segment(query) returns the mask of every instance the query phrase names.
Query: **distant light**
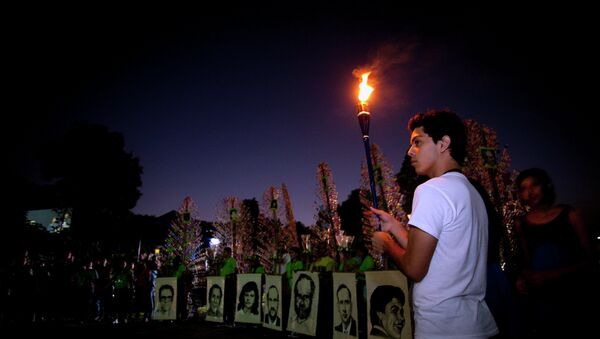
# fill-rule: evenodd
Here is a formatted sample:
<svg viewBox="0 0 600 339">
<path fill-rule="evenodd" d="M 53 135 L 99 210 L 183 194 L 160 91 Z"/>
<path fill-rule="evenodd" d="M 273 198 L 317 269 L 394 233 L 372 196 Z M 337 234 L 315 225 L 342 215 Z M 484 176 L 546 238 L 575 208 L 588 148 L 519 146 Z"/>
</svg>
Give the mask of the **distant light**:
<svg viewBox="0 0 600 339">
<path fill-rule="evenodd" d="M 160 254 L 160 249 L 159 248 L 155 248 L 154 254 L 155 253 L 156 255 Z"/>
<path fill-rule="evenodd" d="M 210 243 L 211 246 L 216 246 L 220 244 L 220 240 L 217 238 L 211 238 Z"/>
</svg>

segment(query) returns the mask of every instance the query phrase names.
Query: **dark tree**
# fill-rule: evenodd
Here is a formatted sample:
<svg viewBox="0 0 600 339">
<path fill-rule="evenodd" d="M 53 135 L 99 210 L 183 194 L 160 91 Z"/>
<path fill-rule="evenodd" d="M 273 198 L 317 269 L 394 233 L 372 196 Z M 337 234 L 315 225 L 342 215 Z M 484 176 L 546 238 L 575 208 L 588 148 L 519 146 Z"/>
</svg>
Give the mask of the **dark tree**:
<svg viewBox="0 0 600 339">
<path fill-rule="evenodd" d="M 347 199 L 343 202 L 338 209 L 339 214 L 341 219 L 342 228 L 347 235 L 352 235 L 356 237 L 362 237 L 362 205 L 360 199 L 360 189 L 354 189 L 350 194 Z"/>
<path fill-rule="evenodd" d="M 124 149 L 124 139 L 121 133 L 111 132 L 104 126 L 96 124 L 77 123 L 63 136 L 47 143 L 41 153 L 41 168 L 43 178 L 54 183 L 58 193 L 59 206 L 73 207 L 72 230 L 73 237 L 86 242 L 108 240 L 118 235 L 121 228 L 126 228 L 130 211 L 136 204 L 140 196 L 141 178 L 142 169 L 138 159 Z"/>
<path fill-rule="evenodd" d="M 256 237 L 257 232 L 259 227 L 259 218 L 260 210 L 258 202 L 255 198 L 250 199 L 244 199 L 241 204 L 248 210 L 249 214 L 249 221 L 251 224 L 252 229 L 251 234 L 253 238 L 252 246 L 255 251 L 259 245 L 260 241 Z"/>
<path fill-rule="evenodd" d="M 412 202 L 415 190 L 417 186 L 427 180 L 427 176 L 418 176 L 415 171 L 414 167 L 410 163 L 411 158 L 406 154 L 401 167 L 400 172 L 396 174 L 396 180 L 400 188 L 400 192 L 403 194 L 404 198 L 402 202 L 402 207 L 404 211 L 408 214 L 410 214 L 412 210 Z"/>
<path fill-rule="evenodd" d="M 249 210 L 251 218 L 252 225 L 256 225 L 258 221 L 260 211 L 258 202 L 255 197 L 251 199 L 243 199 L 242 204 Z"/>
</svg>

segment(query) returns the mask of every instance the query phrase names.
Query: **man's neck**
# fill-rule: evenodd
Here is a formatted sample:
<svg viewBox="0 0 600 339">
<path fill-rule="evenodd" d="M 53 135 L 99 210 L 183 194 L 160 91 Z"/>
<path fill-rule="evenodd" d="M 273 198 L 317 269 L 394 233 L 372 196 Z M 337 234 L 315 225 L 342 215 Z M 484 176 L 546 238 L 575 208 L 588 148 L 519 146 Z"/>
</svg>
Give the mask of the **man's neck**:
<svg viewBox="0 0 600 339">
<path fill-rule="evenodd" d="M 437 166 L 434 170 L 432 174 L 432 178 L 434 177 L 438 177 L 446 173 L 456 171 L 460 171 L 461 167 L 454 159 L 450 159 L 452 160 L 444 161 Z"/>
</svg>

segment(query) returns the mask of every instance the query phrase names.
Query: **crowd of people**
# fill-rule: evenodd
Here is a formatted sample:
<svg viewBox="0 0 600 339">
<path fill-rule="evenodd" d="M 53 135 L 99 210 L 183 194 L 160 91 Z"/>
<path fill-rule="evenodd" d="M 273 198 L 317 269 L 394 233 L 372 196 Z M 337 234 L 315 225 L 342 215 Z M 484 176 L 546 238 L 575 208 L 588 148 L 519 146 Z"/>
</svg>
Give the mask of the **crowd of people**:
<svg viewBox="0 0 600 339">
<path fill-rule="evenodd" d="M 79 258 L 70 250 L 61 258 L 42 258 L 30 255 L 29 251 L 25 251 L 20 261 L 10 266 L 9 270 L 2 272 L 2 286 L 1 319 L 2 323 L 28 323 L 54 321 L 97 322 L 124 323 L 134 321 L 149 321 L 154 307 L 155 280 L 158 275 L 167 273 L 160 266 L 160 261 L 155 255 L 142 253 L 139 258 L 131 259 L 121 256 L 94 259 Z"/>
</svg>

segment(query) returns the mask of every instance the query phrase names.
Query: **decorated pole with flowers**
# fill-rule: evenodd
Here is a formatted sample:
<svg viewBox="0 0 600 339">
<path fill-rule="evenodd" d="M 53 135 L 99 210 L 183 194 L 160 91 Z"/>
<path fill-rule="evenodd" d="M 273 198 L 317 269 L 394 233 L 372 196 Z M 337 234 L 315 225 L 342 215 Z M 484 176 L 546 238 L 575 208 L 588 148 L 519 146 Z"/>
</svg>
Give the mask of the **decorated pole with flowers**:
<svg viewBox="0 0 600 339">
<path fill-rule="evenodd" d="M 286 232 L 284 233 L 286 238 L 286 244 L 290 247 L 299 246 L 299 241 L 297 236 L 296 221 L 294 215 L 290 197 L 285 183 L 282 183 L 281 190 L 283 195 L 285 211 L 287 222 Z"/>
<path fill-rule="evenodd" d="M 340 234 L 341 224 L 340 218 L 337 212 L 338 202 L 338 194 L 333 179 L 332 173 L 327 163 L 322 163 L 318 164 L 317 172 L 317 176 L 319 192 L 318 194 L 322 203 L 322 208 L 319 208 L 317 215 L 317 223 L 323 227 L 326 231 L 324 238 L 319 240 L 328 242 L 329 247 L 331 254 L 338 250 L 335 247 L 335 240 L 337 235 Z"/>
<path fill-rule="evenodd" d="M 174 257 L 177 256 L 181 259 L 183 264 L 189 269 L 192 269 L 197 262 L 201 259 L 202 231 L 199 218 L 197 216 L 197 207 L 191 197 L 186 197 L 177 212 L 177 217 L 171 224 L 163 247 L 168 254 Z"/>
</svg>

